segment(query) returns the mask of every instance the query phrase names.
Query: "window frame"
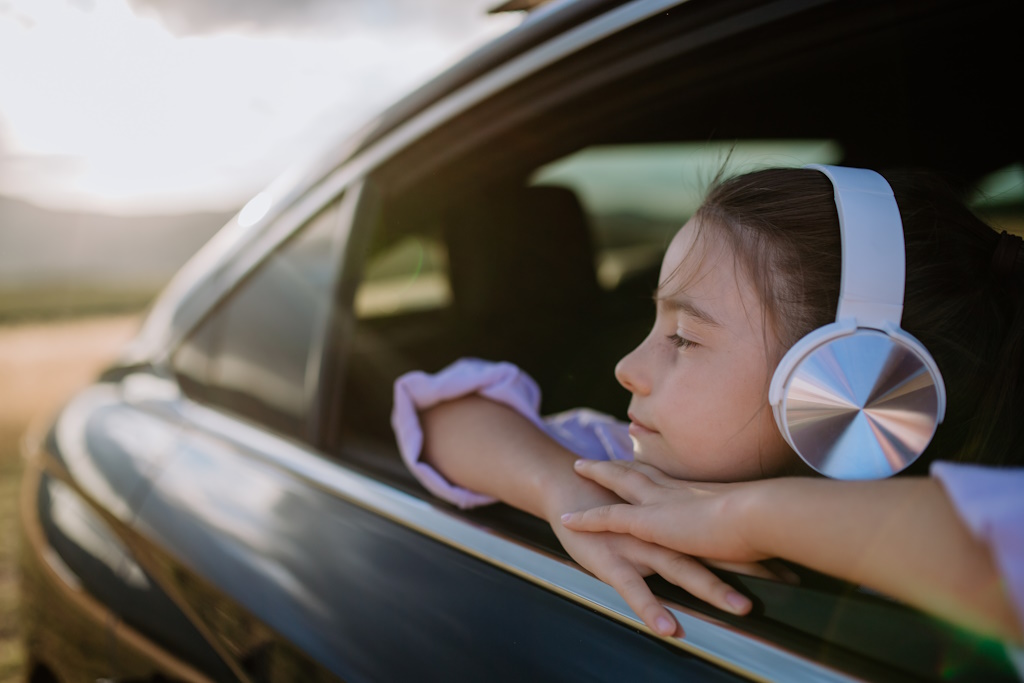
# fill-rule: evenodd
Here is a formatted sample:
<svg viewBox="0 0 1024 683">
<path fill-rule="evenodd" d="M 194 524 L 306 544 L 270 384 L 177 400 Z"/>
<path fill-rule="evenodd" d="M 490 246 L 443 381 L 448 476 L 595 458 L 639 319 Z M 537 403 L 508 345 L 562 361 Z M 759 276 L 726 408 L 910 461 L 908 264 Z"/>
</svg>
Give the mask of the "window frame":
<svg viewBox="0 0 1024 683">
<path fill-rule="evenodd" d="M 193 335 L 230 305 L 235 295 L 242 291 L 263 266 L 317 219 L 322 211 L 333 210 L 328 259 L 333 265 L 330 290 L 318 301 L 312 315 L 310 336 L 303 382 L 306 411 L 299 434 L 285 434 L 318 446 L 323 412 L 319 404 L 322 389 L 320 383 L 336 294 L 344 273 L 344 256 L 351 227 L 352 215 L 358 202 L 363 183 L 357 182 L 319 202 L 306 201 L 286 214 L 287 218 L 270 224 L 258 239 L 246 244 L 235 257 L 222 265 L 220 284 L 231 282 L 230 286 L 223 287 L 215 301 L 207 305 L 202 316 L 196 318 L 189 328 L 181 333 L 177 341 L 168 351 L 162 364 L 169 376 L 178 378 L 174 358 Z M 264 428 L 269 428 L 251 415 L 233 410 L 229 407 L 193 396 L 182 387 L 182 392 L 197 403 Z"/>
</svg>

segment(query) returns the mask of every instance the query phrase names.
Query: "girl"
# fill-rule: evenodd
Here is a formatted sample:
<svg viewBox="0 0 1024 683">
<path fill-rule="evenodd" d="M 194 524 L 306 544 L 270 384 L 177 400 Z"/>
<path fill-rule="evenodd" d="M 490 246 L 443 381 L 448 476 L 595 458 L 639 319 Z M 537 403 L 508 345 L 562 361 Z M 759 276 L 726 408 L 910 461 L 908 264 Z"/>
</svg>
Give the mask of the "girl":
<svg viewBox="0 0 1024 683">
<path fill-rule="evenodd" d="M 788 349 L 806 333 L 835 319 L 841 272 L 840 233 L 832 183 L 821 172 L 809 169 L 774 169 L 748 174 L 717 184 L 691 220 L 679 230 L 665 254 L 655 298 L 657 317 L 650 335 L 616 366 L 616 378 L 632 394 L 628 426 L 590 411 L 573 411 L 542 421 L 537 414 L 539 389 L 513 366 L 464 360 L 433 376 L 410 372 L 396 383 L 393 423 L 404 459 L 421 482 L 435 494 L 464 507 L 500 500 L 548 521 L 573 559 L 616 589 L 651 629 L 666 636 L 678 627 L 642 579 L 655 572 L 720 608 L 742 615 L 751 603 L 710 572 L 705 564 L 650 535 L 569 529 L 561 519 L 568 512 L 621 503 L 623 499 L 597 482 L 577 476 L 572 466 L 577 457 L 635 462 L 653 476 L 701 482 L 735 482 L 809 472 L 778 432 L 768 401 L 768 385 L 776 365 Z M 1021 302 L 1017 257 L 1005 254 L 1013 247 L 926 177 L 890 176 L 905 229 L 907 271 L 903 328 L 924 342 L 945 378 L 948 401 L 945 420 L 913 472 L 940 458 L 1009 463 L 1021 456 L 1021 426 L 1012 416 L 1022 407 L 1020 370 Z M 764 573 L 764 568 L 748 564 L 733 569 Z"/>
</svg>

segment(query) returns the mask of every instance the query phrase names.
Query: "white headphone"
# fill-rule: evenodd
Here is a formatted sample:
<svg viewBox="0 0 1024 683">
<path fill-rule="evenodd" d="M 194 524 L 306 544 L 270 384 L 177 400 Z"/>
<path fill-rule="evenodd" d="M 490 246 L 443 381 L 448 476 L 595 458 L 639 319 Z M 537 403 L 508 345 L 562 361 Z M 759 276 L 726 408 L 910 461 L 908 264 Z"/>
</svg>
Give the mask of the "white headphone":
<svg viewBox="0 0 1024 683">
<path fill-rule="evenodd" d="M 841 232 L 841 284 L 836 321 L 807 334 L 785 354 L 775 372 L 769 388 L 769 400 L 781 434 L 805 462 L 821 474 L 838 479 L 872 479 L 888 477 L 910 466 L 926 448 L 945 414 L 946 394 L 940 371 L 924 345 L 900 327 L 904 300 L 905 270 L 904 236 L 899 211 L 891 188 L 883 177 L 872 170 L 809 164 L 829 178 L 833 185 Z"/>
</svg>

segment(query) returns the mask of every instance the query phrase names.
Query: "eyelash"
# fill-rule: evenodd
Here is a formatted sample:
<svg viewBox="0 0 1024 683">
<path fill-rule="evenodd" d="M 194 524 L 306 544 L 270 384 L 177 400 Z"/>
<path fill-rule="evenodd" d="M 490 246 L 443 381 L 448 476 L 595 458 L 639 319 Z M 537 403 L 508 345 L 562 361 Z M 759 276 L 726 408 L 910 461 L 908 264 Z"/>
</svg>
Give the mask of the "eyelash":
<svg viewBox="0 0 1024 683">
<path fill-rule="evenodd" d="M 698 344 L 677 334 L 667 335 L 667 338 L 672 344 L 678 348 L 685 349 L 691 348 L 697 346 Z"/>
</svg>

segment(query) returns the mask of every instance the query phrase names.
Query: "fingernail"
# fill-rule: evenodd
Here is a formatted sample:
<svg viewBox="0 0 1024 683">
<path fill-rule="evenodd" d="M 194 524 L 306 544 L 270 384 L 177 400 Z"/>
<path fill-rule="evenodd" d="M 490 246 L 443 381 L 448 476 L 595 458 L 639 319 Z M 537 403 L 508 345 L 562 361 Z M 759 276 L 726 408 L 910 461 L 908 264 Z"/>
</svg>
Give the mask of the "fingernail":
<svg viewBox="0 0 1024 683">
<path fill-rule="evenodd" d="M 570 520 L 572 516 L 572 513 L 566 513 L 562 515 L 561 514 L 560 520 L 564 523 Z"/>
<path fill-rule="evenodd" d="M 751 606 L 750 600 L 737 592 L 733 591 L 729 591 L 725 597 L 726 601 L 735 613 L 745 613 Z"/>
<path fill-rule="evenodd" d="M 675 625 L 673 621 L 665 616 L 661 616 L 656 619 L 655 626 L 657 632 L 663 635 L 672 635 L 675 630 Z"/>
<path fill-rule="evenodd" d="M 585 459 L 581 458 L 576 460 L 573 464 L 574 468 L 579 468 L 583 466 L 586 461 Z"/>
</svg>

